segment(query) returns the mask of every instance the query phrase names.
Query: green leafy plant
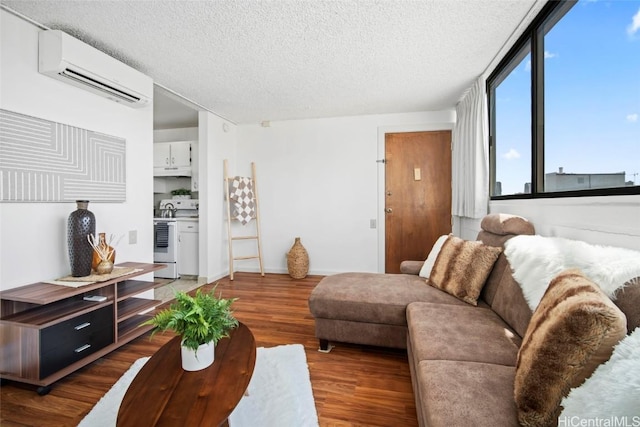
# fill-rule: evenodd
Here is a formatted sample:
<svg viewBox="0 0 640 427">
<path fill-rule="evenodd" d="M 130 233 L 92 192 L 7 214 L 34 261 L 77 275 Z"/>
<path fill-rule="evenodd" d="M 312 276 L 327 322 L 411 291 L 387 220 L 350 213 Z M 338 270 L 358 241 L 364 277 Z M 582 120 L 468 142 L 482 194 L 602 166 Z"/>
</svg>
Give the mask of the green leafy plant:
<svg viewBox="0 0 640 427">
<path fill-rule="evenodd" d="M 238 322 L 233 315 L 231 304 L 238 298 L 226 299 L 214 296 L 215 286 L 210 293 L 204 293 L 198 288 L 194 297 L 184 292 L 175 293 L 176 301 L 169 308 L 157 313 L 154 317 L 143 323 L 143 325 L 153 325 L 155 328 L 152 334 L 171 330 L 182 336 L 184 346 L 196 351 L 200 345 L 210 342 L 217 343 L 221 338 L 228 337 L 231 330 L 238 326 Z"/>
<path fill-rule="evenodd" d="M 181 189 L 172 190 L 171 193 L 173 195 L 191 195 L 191 190 L 183 188 L 179 188 Z"/>
</svg>

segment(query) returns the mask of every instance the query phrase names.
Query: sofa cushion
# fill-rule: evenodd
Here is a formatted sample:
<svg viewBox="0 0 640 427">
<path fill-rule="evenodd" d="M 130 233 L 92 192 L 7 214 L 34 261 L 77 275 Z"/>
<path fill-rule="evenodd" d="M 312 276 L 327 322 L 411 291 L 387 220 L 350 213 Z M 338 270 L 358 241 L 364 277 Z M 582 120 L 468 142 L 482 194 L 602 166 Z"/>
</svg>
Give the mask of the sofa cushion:
<svg viewBox="0 0 640 427">
<path fill-rule="evenodd" d="M 636 277 L 627 282 L 620 288 L 616 291 L 613 297 L 614 302 L 626 316 L 627 322 L 627 331 L 630 333 L 640 326 L 640 277 Z"/>
<path fill-rule="evenodd" d="M 491 304 L 491 308 L 522 338 L 525 334 L 532 315 L 532 311 L 529 307 L 525 299 L 521 288 L 511 274 L 511 270 L 507 265 L 507 268 L 503 269 L 503 273 L 497 287 L 496 292 Z M 502 254 L 500 259 L 505 259 Z"/>
<path fill-rule="evenodd" d="M 492 427 L 497 426 L 506 427 L 518 425 L 517 413 L 512 394 L 514 375 L 514 367 L 493 364 L 444 360 L 427 360 L 419 363 L 416 375 L 422 401 L 418 408 L 425 423 L 430 427 L 470 426 L 479 427 Z"/>
<path fill-rule="evenodd" d="M 476 239 L 481 241 L 486 245 L 499 247 L 503 247 L 505 242 L 515 236 L 515 234 L 507 234 L 511 232 L 521 232 L 525 234 L 535 234 L 534 226 L 524 218 L 512 215 L 498 214 L 492 214 L 485 217 L 481 223 L 481 229 Z M 499 283 L 502 280 L 505 269 L 511 269 L 503 252 L 498 258 L 484 286 L 481 296 L 489 305 L 493 305 L 493 300 L 498 292 Z M 495 230 L 495 233 L 489 230 Z"/>
<path fill-rule="evenodd" d="M 508 214 L 494 213 L 485 216 L 481 222 L 481 229 L 494 234 L 501 235 L 533 235 L 535 232 L 533 225 L 526 219 L 520 216 Z"/>
<path fill-rule="evenodd" d="M 409 337 L 415 361 L 434 360 L 470 361 L 515 366 L 518 350 L 521 340 L 493 311 L 487 308 L 475 307 L 468 305 L 450 305 L 427 303 L 411 303 L 407 308 L 407 317 Z"/>
<path fill-rule="evenodd" d="M 444 243 L 438 255 L 428 280 L 428 284 L 444 291 L 472 305 L 477 305 L 477 300 L 484 285 L 502 249 L 486 245 L 478 241 L 467 241 L 454 236 L 450 235 Z"/>
<path fill-rule="evenodd" d="M 624 315 L 597 286 L 577 270 L 569 270 L 563 272 L 553 279 L 533 315 L 518 355 L 514 392 L 520 422 L 524 426 L 544 426 L 553 424 L 558 417 L 562 398 L 567 395 L 571 387 L 576 387 L 592 374 L 597 366 L 610 358 L 614 346 L 626 335 L 626 320 Z"/>
<path fill-rule="evenodd" d="M 406 260 L 401 262 L 400 267 L 400 273 L 405 274 L 419 275 L 419 273 L 425 261 Z"/>
<path fill-rule="evenodd" d="M 406 326 L 406 308 L 409 303 L 416 301 L 431 301 L 445 304 L 466 305 L 465 303 L 440 290 L 424 285 L 424 279 L 414 275 L 394 274 L 360 273 L 342 273 L 323 278 L 314 289 L 309 298 L 309 307 L 313 316 L 317 318 L 337 319 L 360 322 Z"/>
</svg>

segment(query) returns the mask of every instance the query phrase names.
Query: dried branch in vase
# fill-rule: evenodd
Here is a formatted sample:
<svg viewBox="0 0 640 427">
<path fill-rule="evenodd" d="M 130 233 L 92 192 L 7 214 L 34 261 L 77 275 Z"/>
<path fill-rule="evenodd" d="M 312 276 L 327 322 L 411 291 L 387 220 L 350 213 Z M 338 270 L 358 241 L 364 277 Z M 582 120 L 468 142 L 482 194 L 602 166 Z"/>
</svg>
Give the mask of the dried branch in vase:
<svg viewBox="0 0 640 427">
<path fill-rule="evenodd" d="M 90 244 L 96 253 L 102 261 L 108 261 L 114 252 L 115 248 L 122 238 L 124 236 L 120 236 L 117 241 L 113 243 L 115 236 L 111 234 L 108 241 L 99 238 L 92 234 L 87 235 L 87 239 Z"/>
</svg>

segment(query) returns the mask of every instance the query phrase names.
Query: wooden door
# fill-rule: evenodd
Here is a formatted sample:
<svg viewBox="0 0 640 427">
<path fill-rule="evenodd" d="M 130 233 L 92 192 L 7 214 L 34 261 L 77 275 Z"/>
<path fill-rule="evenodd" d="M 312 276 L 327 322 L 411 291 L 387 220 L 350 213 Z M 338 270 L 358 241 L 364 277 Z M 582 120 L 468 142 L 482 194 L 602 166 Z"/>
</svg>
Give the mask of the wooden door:
<svg viewBox="0 0 640 427">
<path fill-rule="evenodd" d="M 404 260 L 425 260 L 433 244 L 439 236 L 451 232 L 451 131 L 430 131 L 426 132 L 392 133 L 385 135 L 385 272 L 390 273 L 399 273 L 400 263 Z"/>
</svg>

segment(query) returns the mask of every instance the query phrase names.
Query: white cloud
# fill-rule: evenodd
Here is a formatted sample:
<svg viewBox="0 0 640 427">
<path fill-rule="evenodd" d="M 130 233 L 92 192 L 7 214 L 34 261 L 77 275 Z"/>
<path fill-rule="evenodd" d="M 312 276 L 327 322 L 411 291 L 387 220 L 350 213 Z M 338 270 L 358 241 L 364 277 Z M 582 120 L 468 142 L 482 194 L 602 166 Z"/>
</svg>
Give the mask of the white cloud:
<svg viewBox="0 0 640 427">
<path fill-rule="evenodd" d="M 544 53 L 544 57 L 545 59 L 549 59 L 553 58 L 558 57 L 558 54 L 549 52 L 550 51 L 545 51 Z M 525 64 L 525 71 L 531 71 L 532 65 L 530 58 Z"/>
<path fill-rule="evenodd" d="M 629 122 L 634 123 L 638 121 L 639 117 L 640 116 L 636 113 L 632 113 L 634 114 L 629 114 L 626 116 L 626 120 Z"/>
<path fill-rule="evenodd" d="M 640 31 L 640 8 L 637 13 L 633 16 L 632 21 L 632 22 L 627 28 L 627 32 L 629 36 L 634 36 L 639 29 Z"/>
<path fill-rule="evenodd" d="M 508 160 L 510 160 L 517 159 L 521 157 L 520 153 L 516 150 L 512 148 L 508 151 L 508 152 L 502 155 L 502 157 Z"/>
</svg>

